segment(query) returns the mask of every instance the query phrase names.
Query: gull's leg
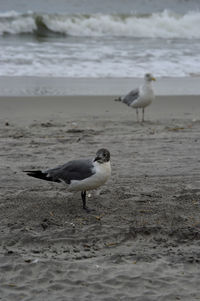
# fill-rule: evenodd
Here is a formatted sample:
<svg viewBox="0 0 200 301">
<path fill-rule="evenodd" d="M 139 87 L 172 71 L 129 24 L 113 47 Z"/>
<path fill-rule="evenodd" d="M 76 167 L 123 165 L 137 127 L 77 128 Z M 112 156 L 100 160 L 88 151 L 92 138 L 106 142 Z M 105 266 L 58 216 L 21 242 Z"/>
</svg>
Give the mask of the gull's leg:
<svg viewBox="0 0 200 301">
<path fill-rule="evenodd" d="M 139 121 L 138 108 L 136 108 L 136 110 L 137 122 L 139 122 Z"/>
<path fill-rule="evenodd" d="M 88 213 L 94 209 L 89 209 L 86 205 L 86 191 L 84 190 L 85 191 L 81 191 L 81 195 L 83 203 L 83 209 L 87 211 L 85 212 L 89 212 Z"/>
<path fill-rule="evenodd" d="M 142 122 L 144 122 L 144 112 L 145 108 L 142 108 Z"/>
<path fill-rule="evenodd" d="M 85 209 L 87 209 L 86 204 L 86 191 L 81 191 L 81 196 L 83 204 L 83 209 L 87 210 Z"/>
</svg>

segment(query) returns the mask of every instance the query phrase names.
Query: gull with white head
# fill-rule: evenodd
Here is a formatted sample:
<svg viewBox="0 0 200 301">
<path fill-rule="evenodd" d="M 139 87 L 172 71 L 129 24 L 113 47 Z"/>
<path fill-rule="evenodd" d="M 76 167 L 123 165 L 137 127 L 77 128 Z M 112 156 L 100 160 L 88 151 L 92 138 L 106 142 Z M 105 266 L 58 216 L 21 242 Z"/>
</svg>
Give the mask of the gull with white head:
<svg viewBox="0 0 200 301">
<path fill-rule="evenodd" d="M 144 77 L 144 81 L 143 85 L 129 92 L 126 96 L 122 98 L 120 97 L 117 99 L 114 100 L 119 101 L 120 101 L 133 108 L 136 109 L 137 119 L 138 122 L 139 120 L 139 113 L 138 109 L 142 109 L 142 122 L 144 122 L 144 116 L 145 108 L 151 104 L 155 97 L 154 91 L 152 85 L 152 81 L 154 81 L 156 80 L 151 73 L 147 73 Z"/>
</svg>

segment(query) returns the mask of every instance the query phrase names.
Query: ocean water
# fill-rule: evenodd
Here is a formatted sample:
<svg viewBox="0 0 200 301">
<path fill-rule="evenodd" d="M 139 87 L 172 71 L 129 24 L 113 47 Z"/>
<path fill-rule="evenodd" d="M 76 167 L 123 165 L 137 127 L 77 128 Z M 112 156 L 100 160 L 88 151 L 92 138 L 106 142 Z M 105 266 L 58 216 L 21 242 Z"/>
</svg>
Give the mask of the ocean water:
<svg viewBox="0 0 200 301">
<path fill-rule="evenodd" d="M 112 0 L 108 1 L 88 0 L 60 0 L 56 1 L 50 0 L 43 1 L 35 0 L 0 0 L 0 76 L 23 76 L 93 78 L 119 78 L 142 77 L 145 72 L 151 72 L 158 77 L 184 77 L 200 75 L 200 0 L 194 0 Z"/>
</svg>

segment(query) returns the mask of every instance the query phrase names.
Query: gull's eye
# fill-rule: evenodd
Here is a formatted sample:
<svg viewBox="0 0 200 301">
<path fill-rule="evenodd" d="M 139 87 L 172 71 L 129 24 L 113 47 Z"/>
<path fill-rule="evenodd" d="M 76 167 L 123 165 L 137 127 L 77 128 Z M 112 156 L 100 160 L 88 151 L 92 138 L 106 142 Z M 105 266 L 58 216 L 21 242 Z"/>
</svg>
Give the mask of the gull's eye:
<svg viewBox="0 0 200 301">
<path fill-rule="evenodd" d="M 107 154 L 105 153 L 102 155 L 105 157 L 107 157 Z"/>
</svg>

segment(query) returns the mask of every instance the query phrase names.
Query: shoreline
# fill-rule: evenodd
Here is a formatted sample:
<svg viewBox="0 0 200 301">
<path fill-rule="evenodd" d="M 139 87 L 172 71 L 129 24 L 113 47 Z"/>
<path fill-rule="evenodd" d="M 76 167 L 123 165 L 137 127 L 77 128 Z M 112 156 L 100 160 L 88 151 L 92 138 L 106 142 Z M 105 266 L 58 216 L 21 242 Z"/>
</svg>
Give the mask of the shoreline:
<svg viewBox="0 0 200 301">
<path fill-rule="evenodd" d="M 0 76 L 0 96 L 21 96 L 74 96 L 93 96 L 91 95 L 100 96 L 118 96 L 127 94 L 131 90 L 138 87 L 143 82 L 143 78 L 80 78 L 34 77 L 30 76 L 24 77 L 16 77 Z M 176 96 L 185 95 L 200 95 L 200 77 L 182 77 L 178 78 L 174 77 L 168 78 L 162 77 L 164 78 L 157 78 L 156 82 L 153 84 L 156 96 L 168 96 L 172 95 Z"/>
</svg>

